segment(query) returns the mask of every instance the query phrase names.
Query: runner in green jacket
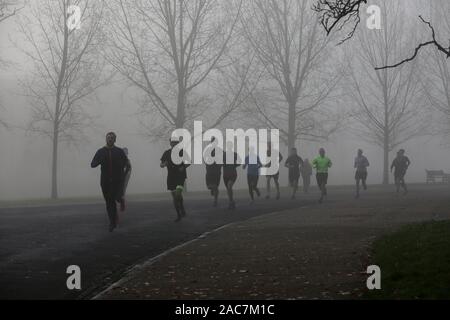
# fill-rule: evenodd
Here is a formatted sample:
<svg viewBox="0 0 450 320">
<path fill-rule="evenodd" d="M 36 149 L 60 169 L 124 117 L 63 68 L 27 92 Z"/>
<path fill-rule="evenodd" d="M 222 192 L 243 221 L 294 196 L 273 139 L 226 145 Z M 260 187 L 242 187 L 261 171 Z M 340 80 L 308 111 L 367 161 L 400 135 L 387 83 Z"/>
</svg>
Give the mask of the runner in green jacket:
<svg viewBox="0 0 450 320">
<path fill-rule="evenodd" d="M 320 148 L 319 152 L 319 156 L 314 159 L 312 163 L 314 168 L 316 169 L 316 177 L 317 183 L 321 192 L 321 196 L 318 203 L 322 203 L 323 199 L 327 194 L 326 186 L 328 178 L 328 168 L 332 167 L 332 163 L 329 158 L 325 156 L 325 152 L 324 148 Z"/>
</svg>

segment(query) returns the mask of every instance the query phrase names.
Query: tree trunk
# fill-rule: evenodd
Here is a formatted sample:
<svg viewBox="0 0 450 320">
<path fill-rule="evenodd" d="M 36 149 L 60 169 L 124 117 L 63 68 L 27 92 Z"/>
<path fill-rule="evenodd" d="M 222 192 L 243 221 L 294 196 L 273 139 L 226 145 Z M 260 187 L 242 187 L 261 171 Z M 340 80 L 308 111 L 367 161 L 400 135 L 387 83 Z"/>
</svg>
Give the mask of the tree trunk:
<svg viewBox="0 0 450 320">
<path fill-rule="evenodd" d="M 295 125 L 296 127 L 295 114 L 296 110 L 295 109 L 295 103 L 289 103 L 289 110 L 288 129 L 288 154 L 292 148 L 295 148 L 296 137 L 295 134 Z"/>
<path fill-rule="evenodd" d="M 59 73 L 58 82 L 56 90 L 56 97 L 55 110 L 53 128 L 53 132 L 52 163 L 52 182 L 51 199 L 58 199 L 57 177 L 58 159 L 58 151 L 59 129 L 60 122 L 61 102 L 61 97 L 63 88 L 63 84 L 66 71 L 67 67 L 68 47 L 68 43 L 69 33 L 67 26 L 67 17 L 65 14 L 64 19 L 64 35 L 63 52 L 61 64 L 61 68 Z M 68 3 L 65 3 L 64 12 L 67 12 Z"/>
<path fill-rule="evenodd" d="M 179 80 L 178 90 L 177 105 L 177 109 L 175 125 L 177 129 L 179 128 L 183 128 L 185 124 L 185 120 L 186 114 L 185 115 L 186 109 L 186 95 L 184 86 L 181 82 L 183 81 Z"/>
<path fill-rule="evenodd" d="M 385 136 L 383 150 L 384 154 L 383 171 L 383 185 L 388 185 L 389 183 L 389 139 L 386 137 Z"/>
<path fill-rule="evenodd" d="M 54 126 L 53 140 L 52 157 L 52 185 L 51 198 L 53 199 L 57 199 L 58 197 L 57 177 L 58 159 L 58 128 L 56 123 Z"/>
</svg>

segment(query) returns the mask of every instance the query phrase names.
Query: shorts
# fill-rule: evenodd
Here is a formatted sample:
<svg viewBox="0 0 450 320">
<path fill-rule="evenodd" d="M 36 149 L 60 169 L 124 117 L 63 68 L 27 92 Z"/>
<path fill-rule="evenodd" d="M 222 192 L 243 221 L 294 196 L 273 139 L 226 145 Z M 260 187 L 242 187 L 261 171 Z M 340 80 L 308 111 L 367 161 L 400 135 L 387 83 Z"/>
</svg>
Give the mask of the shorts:
<svg viewBox="0 0 450 320">
<path fill-rule="evenodd" d="M 231 171 L 233 172 L 224 172 L 223 175 L 223 180 L 226 187 L 230 181 L 234 183 L 237 179 L 237 172 L 235 171 Z"/>
<path fill-rule="evenodd" d="M 171 191 L 175 191 L 178 185 L 179 186 L 184 186 L 186 178 L 182 177 L 178 177 L 174 176 L 176 177 L 168 177 L 167 180 L 167 189 Z"/>
<path fill-rule="evenodd" d="M 317 173 L 316 176 L 317 184 L 320 186 L 325 186 L 327 183 L 328 177 L 328 173 Z"/>
<path fill-rule="evenodd" d="M 355 174 L 355 180 L 366 180 L 367 178 L 367 171 L 356 171 Z"/>
<path fill-rule="evenodd" d="M 221 173 L 222 172 L 217 172 L 219 173 L 207 173 L 205 178 L 206 184 L 207 187 L 210 188 L 214 187 L 218 187 L 220 183 Z"/>
<path fill-rule="evenodd" d="M 397 181 L 398 180 L 404 179 L 404 177 L 406 173 L 406 171 L 395 171 L 394 173 L 394 177 Z"/>
<path fill-rule="evenodd" d="M 300 174 L 299 170 L 289 170 L 289 180 L 290 184 L 297 183 L 298 183 L 298 182 L 300 175 Z"/>
<path fill-rule="evenodd" d="M 252 186 L 256 187 L 258 183 L 259 177 L 258 175 L 247 175 L 247 181 L 249 186 Z"/>
<path fill-rule="evenodd" d="M 275 173 L 277 174 L 271 175 L 266 175 L 267 179 L 273 178 L 274 180 L 278 180 L 279 178 L 279 172 Z"/>
</svg>

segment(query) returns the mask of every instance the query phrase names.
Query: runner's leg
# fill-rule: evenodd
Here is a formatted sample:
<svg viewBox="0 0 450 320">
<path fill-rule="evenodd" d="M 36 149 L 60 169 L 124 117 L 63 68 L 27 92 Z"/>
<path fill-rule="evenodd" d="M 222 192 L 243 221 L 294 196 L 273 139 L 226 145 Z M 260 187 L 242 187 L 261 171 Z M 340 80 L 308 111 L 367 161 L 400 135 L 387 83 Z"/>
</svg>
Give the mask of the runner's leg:
<svg viewBox="0 0 450 320">
<path fill-rule="evenodd" d="M 115 200 L 115 206 L 116 212 L 115 217 L 116 215 L 115 222 L 116 227 L 118 226 L 119 222 L 119 216 L 117 208 L 117 203 L 121 204 L 120 205 L 120 211 L 122 211 L 122 213 L 125 209 L 125 203 L 123 189 L 123 185 L 121 184 L 114 184 L 112 187 L 114 202 Z"/>
<path fill-rule="evenodd" d="M 218 199 L 219 191 L 218 186 L 215 186 L 214 189 L 214 207 L 217 207 Z"/>
<path fill-rule="evenodd" d="M 229 209 L 234 209 L 235 207 L 235 205 L 233 197 L 233 192 L 232 188 L 234 184 L 235 180 L 233 179 L 227 179 L 226 182 L 226 187 L 229 200 Z"/>
<path fill-rule="evenodd" d="M 354 197 L 359 198 L 360 181 L 360 180 L 359 176 L 357 176 L 355 180 L 356 180 L 356 196 Z"/>
<path fill-rule="evenodd" d="M 322 177 L 320 173 L 317 173 L 316 176 L 317 184 L 319 189 L 321 193 L 319 200 L 319 203 L 322 203 L 324 195 L 322 179 Z"/>
<path fill-rule="evenodd" d="M 362 180 L 362 185 L 365 191 L 366 189 L 367 191 L 367 186 L 366 182 L 367 178 L 367 173 L 368 172 L 364 173 Z"/>
<path fill-rule="evenodd" d="M 249 193 L 251 200 L 252 204 L 254 200 L 253 189 L 253 184 L 252 177 L 249 175 L 247 175 L 247 181 L 248 185 Z"/>
<path fill-rule="evenodd" d="M 182 193 L 182 191 L 179 191 L 178 198 L 179 205 L 180 209 L 181 216 L 184 217 L 186 216 L 186 213 L 184 205 L 184 201 Z"/>
<path fill-rule="evenodd" d="M 278 182 L 279 178 L 278 180 L 279 176 L 277 175 L 275 175 L 274 178 L 274 182 L 276 187 L 277 193 L 276 199 L 279 200 L 280 198 L 280 193 L 279 180 Z"/>
<path fill-rule="evenodd" d="M 111 184 L 102 184 L 101 186 L 106 206 L 106 208 L 110 224 L 109 227 L 109 231 L 113 231 L 116 226 L 117 218 L 117 212 L 116 201 L 114 197 L 112 188 Z"/>
<path fill-rule="evenodd" d="M 256 193 L 259 198 L 260 196 L 260 192 L 258 186 L 259 175 L 257 175 L 252 178 L 253 182 L 253 189 Z"/>
<path fill-rule="evenodd" d="M 406 194 L 408 192 L 406 184 L 404 178 L 404 176 L 402 176 L 401 181 L 401 186 L 402 186 L 404 190 L 404 194 Z"/>
<path fill-rule="evenodd" d="M 293 192 L 291 198 L 291 199 L 295 199 L 297 190 L 298 188 L 298 183 L 299 177 L 297 176 L 298 177 L 294 177 L 293 182 Z"/>
<path fill-rule="evenodd" d="M 180 221 L 181 219 L 181 213 L 179 205 L 179 202 L 176 194 L 176 190 L 172 190 L 171 193 L 173 201 L 174 206 L 177 213 L 177 217 L 175 221 L 176 222 Z"/>
</svg>

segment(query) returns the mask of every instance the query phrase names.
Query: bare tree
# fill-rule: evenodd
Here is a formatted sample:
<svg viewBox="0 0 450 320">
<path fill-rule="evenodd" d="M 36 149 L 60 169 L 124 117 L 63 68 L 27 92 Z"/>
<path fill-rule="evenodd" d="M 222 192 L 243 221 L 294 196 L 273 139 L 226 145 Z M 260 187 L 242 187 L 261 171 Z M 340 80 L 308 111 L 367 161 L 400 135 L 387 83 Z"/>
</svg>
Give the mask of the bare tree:
<svg viewBox="0 0 450 320">
<path fill-rule="evenodd" d="M 0 24 L 4 22 L 10 18 L 16 15 L 19 11 L 23 9 L 25 5 L 24 1 L 12 0 L 0 0 Z M 5 60 L 0 57 L 0 70 L 8 67 L 9 63 Z"/>
<path fill-rule="evenodd" d="M 73 0 L 46 0 L 30 6 L 30 14 L 22 16 L 18 23 L 20 33 L 23 37 L 21 44 L 22 49 L 33 65 L 32 71 L 27 74 L 21 82 L 25 92 L 31 103 L 32 113 L 29 130 L 34 133 L 40 134 L 50 139 L 52 143 L 52 172 L 51 197 L 55 200 L 58 196 L 57 180 L 58 166 L 58 149 L 61 142 L 76 142 L 84 138 L 83 131 L 91 122 L 92 118 L 83 106 L 96 90 L 105 83 L 102 77 L 104 64 L 98 54 L 100 46 L 103 41 L 100 37 L 103 1 Z M 81 11 L 81 29 L 69 28 L 70 24 L 68 10 L 70 5 L 77 5 Z"/>
<path fill-rule="evenodd" d="M 360 21 L 360 9 L 363 4 L 367 4 L 367 0 L 317 0 L 312 9 L 319 13 L 322 25 L 329 35 L 334 30 L 341 30 L 347 24 L 353 24 L 347 36 L 341 41 L 344 42 L 352 37 Z"/>
<path fill-rule="evenodd" d="M 157 0 L 145 1 L 139 0 L 129 1 L 115 0 L 108 3 L 111 24 L 108 35 L 108 49 L 105 55 L 114 68 L 133 86 L 143 92 L 141 114 L 149 116 L 143 123 L 150 137 L 156 139 L 167 137 L 170 130 L 191 125 L 193 119 L 208 119 L 212 126 L 218 125 L 243 103 L 249 93 L 247 80 L 250 73 L 252 59 L 233 44 L 236 40 L 236 24 L 240 15 L 242 0 L 234 1 L 206 0 Z M 237 80 L 232 82 L 228 79 Z"/>
<path fill-rule="evenodd" d="M 23 8 L 23 4 L 18 1 L 10 0 L 0 0 L 0 23 L 15 15 Z"/>
<path fill-rule="evenodd" d="M 258 0 L 247 1 L 245 14 L 242 18 L 242 27 L 248 41 L 251 45 L 261 67 L 265 73 L 258 86 L 258 90 L 251 95 L 250 110 L 253 119 L 258 120 L 262 126 L 279 128 L 281 138 L 289 148 L 293 147 L 298 139 L 319 139 L 327 136 L 336 129 L 335 115 L 328 110 L 322 108 L 337 84 L 340 75 L 329 72 L 334 69 L 333 65 L 326 63 L 327 55 L 325 54 L 329 39 L 320 33 L 320 23 L 316 16 L 309 10 L 309 1 L 305 0 Z"/>
<path fill-rule="evenodd" d="M 402 56 L 407 48 L 407 40 L 411 38 L 411 31 L 406 32 L 405 18 L 402 14 L 403 8 L 397 3 L 385 3 L 382 9 L 384 25 L 382 30 L 370 30 L 362 28 L 357 32 L 358 48 L 356 48 L 356 59 L 352 60 L 353 70 L 351 74 L 352 90 L 349 90 L 350 97 L 356 102 L 358 109 L 356 113 L 357 127 L 360 133 L 360 137 L 382 148 L 384 157 L 383 184 L 389 184 L 389 153 L 399 145 L 419 135 L 424 134 L 427 122 L 421 109 L 425 105 L 418 74 L 417 61 L 394 69 L 377 71 L 373 70 L 377 65 L 381 65 Z"/>
<path fill-rule="evenodd" d="M 23 4 L 18 1 L 17 1 L 0 0 L 0 24 L 17 14 L 23 7 Z M 0 58 L 0 70 L 5 69 L 9 66 L 8 62 L 6 61 L 1 57 Z M 0 127 L 8 128 L 6 121 L 4 121 L 1 117 L 0 119 Z M 0 100 L 0 109 L 3 109 L 3 107 Z"/>
<path fill-rule="evenodd" d="M 426 94 L 427 100 L 433 109 L 438 111 L 438 117 L 435 128 L 435 133 L 444 135 L 446 138 L 450 137 L 450 60 L 440 52 L 436 50 L 429 50 L 423 58 L 424 62 L 423 67 L 421 71 L 423 75 L 422 82 L 423 87 Z M 450 33 L 450 3 L 444 0 L 436 0 L 428 4 L 433 23 L 440 31 L 442 35 Z"/>
<path fill-rule="evenodd" d="M 328 34 L 333 30 L 339 30 L 348 24 L 353 24 L 351 30 L 347 36 L 343 41 L 350 39 L 353 35 L 360 21 L 360 9 L 363 4 L 367 4 L 367 0 L 317 0 L 314 10 L 320 13 L 322 24 Z M 438 40 L 435 29 L 431 23 L 419 15 L 419 19 L 429 28 L 431 36 L 430 40 L 420 43 L 409 57 L 401 59 L 394 63 L 390 61 L 381 66 L 375 66 L 376 70 L 395 68 L 403 64 L 414 60 L 422 49 L 428 46 L 433 46 L 438 52 L 442 53 L 448 58 L 450 58 L 450 43 L 447 48 L 442 40 Z M 444 11 L 442 4 L 441 7 Z"/>
</svg>

